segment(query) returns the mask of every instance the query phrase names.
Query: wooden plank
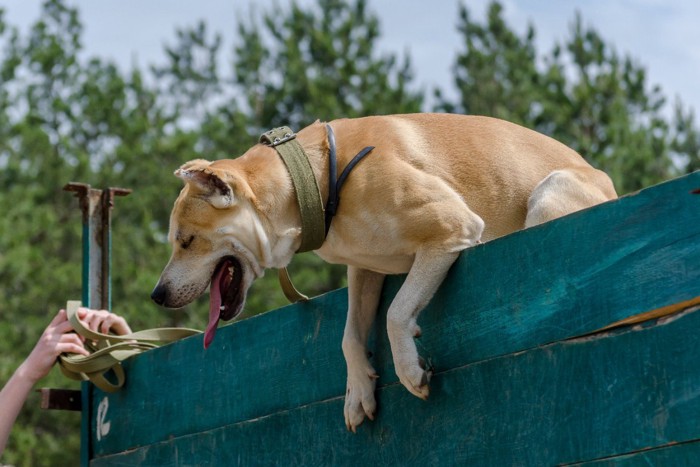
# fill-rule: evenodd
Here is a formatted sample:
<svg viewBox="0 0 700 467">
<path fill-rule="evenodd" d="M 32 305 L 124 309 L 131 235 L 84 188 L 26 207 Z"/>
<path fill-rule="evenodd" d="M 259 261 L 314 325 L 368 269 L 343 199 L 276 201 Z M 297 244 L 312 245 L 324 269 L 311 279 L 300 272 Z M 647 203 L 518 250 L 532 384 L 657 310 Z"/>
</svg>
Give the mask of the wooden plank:
<svg viewBox="0 0 700 467">
<path fill-rule="evenodd" d="M 628 317 L 700 297 L 700 197 L 689 193 L 700 186 L 700 172 L 604 205 L 470 249 L 459 258 L 443 286 L 419 320 L 424 332 L 418 347 L 440 372 L 592 332 Z M 99 405 L 107 398 L 112 421 L 110 434 L 97 440 L 93 429 L 94 454 L 103 455 L 248 420 L 344 395 L 345 389 L 345 365 L 340 348 L 347 304 L 346 292 L 342 289 L 306 303 L 294 305 L 222 328 L 208 351 L 202 350 L 201 336 L 143 354 L 127 364 L 127 387 L 118 393 L 107 395 L 95 390 L 91 411 L 94 420 Z M 393 276 L 385 288 L 378 323 L 371 338 L 374 354 L 373 363 L 380 373 L 379 388 L 397 383 L 384 329 L 384 312 L 403 279 Z M 342 408 L 332 417 L 342 427 Z"/>
<path fill-rule="evenodd" d="M 455 465 L 485 466 L 504 465 L 553 465 L 605 457 L 700 439 L 700 341 L 700 311 L 661 321 L 663 324 L 648 325 L 553 344 L 512 355 L 504 356 L 436 374 L 430 401 L 422 402 L 394 383 L 379 390 L 379 418 L 354 435 L 347 432 L 338 416 L 344 403 L 340 397 L 194 434 L 172 438 L 134 450 L 93 459 L 91 466 L 138 465 Z"/>
<path fill-rule="evenodd" d="M 629 317 L 606 326 L 599 331 L 603 331 L 619 327 L 632 325 L 650 320 L 659 318 L 673 314 L 677 312 L 700 304 L 700 297 L 671 305 L 670 305 Z"/>
<path fill-rule="evenodd" d="M 274 412 L 343 394 L 345 385 L 344 362 L 339 346 L 347 300 L 346 291 L 337 291 L 303 304 L 286 307 L 276 312 L 258 316 L 220 329 L 215 340 L 207 350 L 202 349 L 202 337 L 194 337 L 147 352 L 125 363 L 127 378 L 123 390 L 110 395 L 93 388 L 92 420 L 97 417 L 99 405 L 107 401 L 108 408 L 106 420 L 110 422 L 110 433 L 98 440 L 93 430 L 91 441 L 95 455 L 121 451 L 126 447 L 138 446 L 193 432 L 204 431 L 218 426 L 262 416 Z"/>
<path fill-rule="evenodd" d="M 436 365 L 448 368 L 595 331 L 627 318 L 683 302 L 697 303 L 700 298 L 700 197 L 692 192 L 700 186 L 700 171 L 691 175 L 649 188 L 638 193 L 534 228 L 525 230 L 466 251 L 455 264 L 445 282 L 421 316 L 420 323 L 423 330 L 422 347 Z M 381 306 L 384 311 L 403 281 L 398 277 L 390 277 Z M 450 342 L 444 343 L 446 330 L 450 335 Z M 388 353 L 378 357 L 390 362 Z M 379 347 L 378 352 L 388 351 L 387 347 Z"/>
<path fill-rule="evenodd" d="M 653 448 L 618 456 L 586 462 L 570 464 L 567 465 L 579 467 L 636 467 L 641 465 L 652 466 L 696 466 L 700 461 L 700 439 L 680 444 L 676 443 L 658 448 Z"/>
</svg>

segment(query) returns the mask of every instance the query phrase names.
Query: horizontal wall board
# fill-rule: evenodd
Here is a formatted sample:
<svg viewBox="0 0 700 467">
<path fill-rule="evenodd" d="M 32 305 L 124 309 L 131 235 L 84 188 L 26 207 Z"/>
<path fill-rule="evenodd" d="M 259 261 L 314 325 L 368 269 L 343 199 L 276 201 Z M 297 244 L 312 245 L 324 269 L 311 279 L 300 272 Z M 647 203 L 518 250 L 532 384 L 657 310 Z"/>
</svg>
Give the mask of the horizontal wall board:
<svg viewBox="0 0 700 467">
<path fill-rule="evenodd" d="M 190 338 L 147 352 L 125 362 L 126 382 L 122 390 L 109 394 L 93 389 L 93 420 L 98 413 L 98 407 L 106 400 L 109 406 L 110 434 L 98 439 L 93 431 L 93 451 L 97 455 L 121 450 L 264 415 L 343 394 L 345 385 L 345 364 L 339 347 L 347 302 L 346 292 L 336 291 L 309 302 L 255 317 L 221 328 L 209 348 L 204 351 L 201 336 Z"/>
<path fill-rule="evenodd" d="M 426 403 L 410 395 L 396 383 L 378 390 L 379 410 L 377 421 L 365 423 L 356 435 L 346 431 L 342 419 L 342 396 L 203 432 L 168 439 L 130 451 L 92 459 L 92 467 L 124 465 L 452 465 L 488 466 L 499 465 L 553 465 L 607 457 L 673 443 L 700 439 L 700 344 L 700 312 L 691 312 L 653 325 L 641 326 L 558 343 L 457 368 L 434 376 L 432 397 Z"/>
<path fill-rule="evenodd" d="M 689 466 L 697 466 L 700 462 L 700 440 L 692 441 L 679 444 L 676 443 L 658 448 L 647 449 L 640 451 L 619 456 L 587 462 L 577 463 L 568 465 L 579 467 L 636 467 L 641 465 L 646 466 L 672 466 L 676 467 Z"/>
<path fill-rule="evenodd" d="M 700 187 L 700 171 L 656 186 L 638 193 L 466 250 L 455 264 L 445 282 L 418 320 L 424 333 L 421 342 L 424 353 L 438 367 L 449 368 L 592 332 L 625 318 L 678 303 L 700 301 L 700 195 L 691 193 Z M 385 311 L 402 282 L 400 277 L 391 277 L 387 282 L 381 308 Z M 392 364 L 387 347 L 380 345 L 378 360 Z M 396 381 L 391 365 L 387 372 L 390 378 L 387 382 Z"/>
<path fill-rule="evenodd" d="M 419 320 L 424 332 L 418 348 L 440 372 L 585 334 L 632 315 L 700 297 L 700 196 L 689 193 L 700 186 L 699 172 L 632 195 L 471 249 L 462 254 L 442 287 Z M 144 354 L 126 363 L 127 383 L 122 391 L 108 395 L 94 389 L 89 423 L 94 425 L 99 405 L 109 403 L 110 433 L 97 439 L 95 428 L 90 441 L 93 455 L 105 455 L 256 418 L 339 397 L 345 393 L 345 365 L 340 347 L 347 305 L 346 290 L 338 290 L 302 304 L 293 305 L 221 328 L 211 347 L 203 351 L 201 335 Z M 387 281 L 377 324 L 371 336 L 374 364 L 380 374 L 379 388 L 397 383 L 385 333 L 385 311 L 403 278 L 393 277 Z M 342 422 L 342 405 L 333 420 Z"/>
</svg>

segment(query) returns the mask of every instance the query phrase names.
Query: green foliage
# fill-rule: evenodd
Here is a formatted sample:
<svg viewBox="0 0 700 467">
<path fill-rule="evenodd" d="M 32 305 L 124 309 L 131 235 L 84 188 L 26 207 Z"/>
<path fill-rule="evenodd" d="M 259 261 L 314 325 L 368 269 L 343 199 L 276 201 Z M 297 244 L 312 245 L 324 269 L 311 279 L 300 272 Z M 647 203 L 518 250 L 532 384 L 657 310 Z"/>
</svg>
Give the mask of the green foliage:
<svg viewBox="0 0 700 467">
<path fill-rule="evenodd" d="M 77 10 L 62 0 L 46 0 L 39 18 L 27 32 L 7 24 L 0 8 L 0 211 L 0 377 L 4 383 L 28 352 L 54 313 L 69 299 L 81 297 L 81 218 L 75 198 L 61 189 L 70 180 L 88 183 L 97 188 L 126 187 L 134 190 L 130 196 L 116 199 L 113 220 L 113 298 L 115 310 L 126 317 L 134 329 L 174 325 L 202 328 L 206 318 L 206 296 L 181 311 L 164 311 L 147 298 L 170 254 L 166 240 L 169 212 L 182 184 L 171 173 L 184 162 L 196 158 L 217 159 L 241 155 L 264 130 L 284 124 L 298 129 L 315 120 L 424 110 L 424 93 L 414 89 L 410 57 L 379 51 L 380 21 L 369 9 L 367 0 L 320 0 L 309 8 L 295 3 L 239 20 L 229 64 L 221 64 L 222 38 L 201 23 L 175 31 L 173 40 L 165 49 L 165 65 L 126 71 L 100 57 L 85 58 L 81 53 L 82 27 Z M 455 83 L 460 97 L 452 103 L 437 89 L 438 110 L 491 115 L 511 120 L 557 137 L 612 174 L 620 192 L 627 192 L 700 167 L 700 139 L 693 114 L 677 102 L 672 120 L 661 113 L 665 99 L 660 90 L 648 85 L 644 68 L 629 57 L 621 57 L 602 37 L 575 18 L 570 39 L 544 56 L 536 52 L 534 25 L 521 37 L 504 22 L 500 4 L 493 3 L 484 24 L 474 21 L 465 7 L 460 8 L 459 30 L 465 40 L 454 66 Z M 79 441 L 79 416 L 71 413 L 41 412 L 34 394 L 22 412 L 2 461 L 17 465 L 76 465 Z M 326 265 L 312 253 L 297 256 L 290 268 L 297 287 L 313 296 L 346 285 L 344 268 Z M 285 305 L 274 270 L 254 284 L 245 312 L 249 315 Z M 41 386 L 77 387 L 55 371 Z"/>
<path fill-rule="evenodd" d="M 648 85 L 645 69 L 629 56 L 622 56 L 593 29 L 584 27 L 581 17 L 577 15 L 571 27 L 571 37 L 563 44 L 556 44 L 550 54 L 540 55 L 535 49 L 535 32 L 532 24 L 521 37 L 505 23 L 501 4 L 495 2 L 490 5 L 485 25 L 472 20 L 466 7 L 461 7 L 458 27 L 464 41 L 464 48 L 459 54 L 454 68 L 455 83 L 461 95 L 458 102 L 446 101 L 437 90 L 438 110 L 486 115 L 513 121 L 547 134 L 575 149 L 594 165 L 610 174 L 619 192 L 626 193 L 674 176 L 697 166 L 698 136 L 694 129 L 694 117 L 677 104 L 675 123 L 671 123 L 662 111 L 666 101 L 659 87 Z"/>
<path fill-rule="evenodd" d="M 529 123 L 534 110 L 533 95 L 538 94 L 539 78 L 535 65 L 536 57 L 534 42 L 535 35 L 533 27 L 529 26 L 525 37 L 521 38 L 506 25 L 502 17 L 502 7 L 497 3 L 493 3 L 489 9 L 486 25 L 473 22 L 466 7 L 461 7 L 458 30 L 464 36 L 466 51 L 458 55 L 454 69 L 455 83 L 461 95 L 460 103 L 442 102 L 440 110 L 477 115 L 486 115 L 504 119 L 523 125 Z M 442 97 L 438 89 L 438 99 Z"/>
<path fill-rule="evenodd" d="M 412 77 L 409 58 L 404 58 L 400 65 L 395 55 L 379 55 L 375 45 L 379 35 L 379 20 L 367 11 L 366 0 L 357 0 L 354 4 L 340 0 L 318 0 L 318 9 L 305 10 L 293 1 L 290 13 L 269 12 L 263 15 L 263 27 L 255 18 L 238 24 L 238 30 L 241 40 L 235 49 L 235 82 L 242 93 L 252 114 L 256 132 L 260 133 L 272 126 L 290 125 L 294 128 L 303 127 L 317 119 L 328 120 L 339 117 L 353 117 L 375 114 L 418 112 L 421 108 L 422 96 L 407 89 Z"/>
</svg>

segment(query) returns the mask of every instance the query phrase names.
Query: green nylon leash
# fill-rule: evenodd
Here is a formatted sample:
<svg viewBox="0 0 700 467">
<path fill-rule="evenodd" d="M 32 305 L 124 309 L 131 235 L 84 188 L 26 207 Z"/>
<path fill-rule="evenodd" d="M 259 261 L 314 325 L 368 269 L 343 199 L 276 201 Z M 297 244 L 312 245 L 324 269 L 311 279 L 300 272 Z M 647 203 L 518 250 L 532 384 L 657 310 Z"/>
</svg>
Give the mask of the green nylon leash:
<svg viewBox="0 0 700 467">
<path fill-rule="evenodd" d="M 308 296 L 299 292 L 296 288 L 292 282 L 288 271 L 286 267 L 278 269 L 278 278 L 283 292 L 285 296 L 291 303 L 295 303 L 309 300 Z"/>
<path fill-rule="evenodd" d="M 78 318 L 77 311 L 82 305 L 80 301 L 68 301 L 66 307 L 68 319 L 76 333 L 85 338 L 84 347 L 92 353 L 88 356 L 64 353 L 59 356 L 58 363 L 63 374 L 69 378 L 80 381 L 90 381 L 103 391 L 111 393 L 120 389 L 125 381 L 125 374 L 121 363 L 131 357 L 159 346 L 201 333 L 201 331 L 185 328 L 157 328 L 140 331 L 125 335 L 104 334 L 90 330 L 83 325 Z M 117 382 L 112 382 L 104 376 L 111 369 Z"/>
</svg>

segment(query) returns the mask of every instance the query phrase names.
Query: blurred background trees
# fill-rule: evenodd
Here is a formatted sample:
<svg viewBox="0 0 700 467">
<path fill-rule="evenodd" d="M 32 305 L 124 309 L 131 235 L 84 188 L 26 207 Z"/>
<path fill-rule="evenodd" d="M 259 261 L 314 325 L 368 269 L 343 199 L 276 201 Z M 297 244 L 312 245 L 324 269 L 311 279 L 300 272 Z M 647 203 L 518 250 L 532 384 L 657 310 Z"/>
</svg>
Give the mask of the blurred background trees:
<svg viewBox="0 0 700 467">
<path fill-rule="evenodd" d="M 432 106 L 414 83 L 410 57 L 378 49 L 382 23 L 363 0 L 319 0 L 310 7 L 295 5 L 239 19 L 229 62 L 220 63 L 222 37 L 202 23 L 178 30 L 164 51 L 165 65 L 124 70 L 108 60 L 81 55 L 82 26 L 78 12 L 60 0 L 47 0 L 33 26 L 24 32 L 6 23 L 0 8 L 0 355 L 0 382 L 4 383 L 32 347 L 54 313 L 70 298 L 81 297 L 80 215 L 75 198 L 61 189 L 69 180 L 88 183 L 97 188 L 113 186 L 132 188 L 134 194 L 116 201 L 113 219 L 113 298 L 115 310 L 126 317 L 134 329 L 172 325 L 202 328 L 206 320 L 206 296 L 178 313 L 161 309 L 151 303 L 148 296 L 170 254 L 166 240 L 169 212 L 182 184 L 171 173 L 190 158 L 218 159 L 242 154 L 266 129 L 285 124 L 299 129 L 315 120 L 381 114 L 432 111 L 488 115 L 507 119 L 550 135 L 579 151 L 587 160 L 611 174 L 620 193 L 626 193 L 699 168 L 700 138 L 692 112 L 676 100 L 671 117 L 662 111 L 668 98 L 647 80 L 643 64 L 617 51 L 596 30 L 584 27 L 581 17 L 572 18 L 569 39 L 546 52 L 535 49 L 535 24 L 521 36 L 504 21 L 501 4 L 493 2 L 484 21 L 474 21 L 466 7 L 459 7 L 456 25 L 462 42 L 455 45 L 454 80 L 456 99 L 442 89 L 432 89 Z M 15 465 L 76 465 L 78 457 L 79 415 L 39 411 L 37 399 L 29 401 L 19 419 L 2 460 Z M 315 255 L 306 253 L 295 258 L 292 268 L 297 286 L 306 293 L 319 294 L 345 285 L 345 269 L 323 264 Z M 248 297 L 247 316 L 286 304 L 273 273 L 258 281 Z M 55 371 L 43 385 L 53 387 L 76 387 Z"/>
<path fill-rule="evenodd" d="M 485 24 L 473 22 L 466 7 L 460 7 L 458 27 L 463 39 L 454 67 L 455 83 L 460 96 L 457 102 L 444 101 L 440 90 L 436 90 L 439 111 L 489 115 L 509 120 L 549 135 L 575 149 L 591 163 L 611 175 L 619 193 L 627 193 L 697 167 L 698 159 L 697 142 L 692 115 L 677 102 L 674 107 L 676 116 L 673 122 L 662 112 L 667 100 L 660 88 L 647 82 L 645 69 L 631 57 L 620 55 L 596 30 L 584 28 L 581 16 L 574 17 L 567 42 L 555 45 L 552 51 L 542 54 L 535 50 L 535 30 L 532 24 L 522 38 L 504 23 L 501 4 L 491 3 Z"/>
</svg>

